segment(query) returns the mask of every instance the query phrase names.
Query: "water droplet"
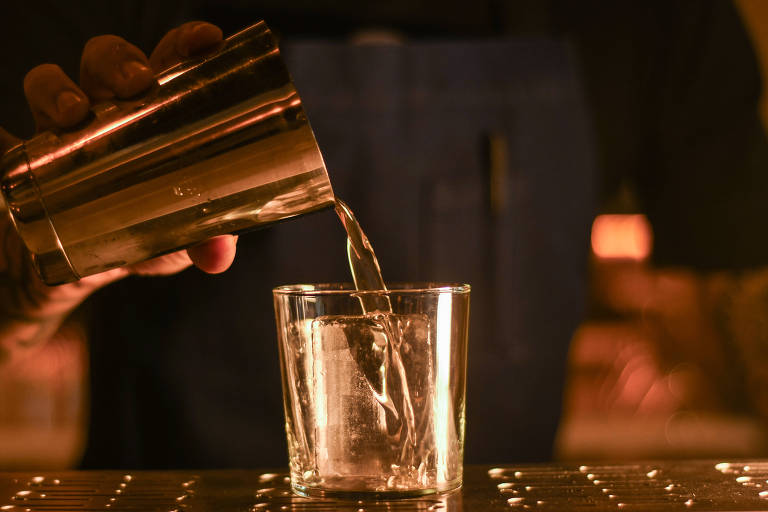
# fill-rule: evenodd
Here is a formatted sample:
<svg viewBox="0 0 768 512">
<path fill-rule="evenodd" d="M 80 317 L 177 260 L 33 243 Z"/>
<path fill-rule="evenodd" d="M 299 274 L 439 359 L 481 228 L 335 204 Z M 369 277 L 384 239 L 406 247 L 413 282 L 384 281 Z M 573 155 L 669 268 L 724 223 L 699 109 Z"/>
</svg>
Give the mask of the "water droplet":
<svg viewBox="0 0 768 512">
<path fill-rule="evenodd" d="M 670 484 L 666 486 L 663 488 L 667 491 L 671 491 L 675 486 L 675 484 Z"/>
<path fill-rule="evenodd" d="M 358 507 L 357 512 L 365 512 L 365 509 L 363 508 L 359 508 Z"/>
<path fill-rule="evenodd" d="M 52 482 L 53 485 L 60 485 L 61 481 L 58 479 L 53 479 Z"/>
<path fill-rule="evenodd" d="M 521 471 L 515 471 L 514 476 L 519 479 L 520 478 L 522 478 L 523 474 Z"/>
<path fill-rule="evenodd" d="M 510 505 L 516 506 L 521 505 L 524 499 L 525 498 L 519 497 L 508 498 L 507 503 Z"/>
<path fill-rule="evenodd" d="M 119 484 L 119 487 L 123 489 L 126 488 L 127 484 L 124 482 Z"/>
<path fill-rule="evenodd" d="M 750 482 L 752 479 L 752 477 L 748 476 L 741 476 L 736 478 L 736 482 L 741 483 Z"/>
<path fill-rule="evenodd" d="M 762 491 L 757 494 L 762 498 L 768 498 L 768 491 Z"/>
<path fill-rule="evenodd" d="M 31 494 L 31 491 L 27 490 L 22 490 L 24 491 L 19 491 L 16 493 L 16 497 L 19 498 L 24 499 Z"/>
<path fill-rule="evenodd" d="M 751 467 L 747 465 L 746 464 L 743 468 L 744 473 L 745 472 L 747 472 L 751 471 Z"/>
<path fill-rule="evenodd" d="M 658 474 L 658 469 L 654 469 L 645 474 L 649 478 L 655 478 Z"/>
<path fill-rule="evenodd" d="M 594 480 L 595 476 L 594 474 L 590 473 L 589 473 L 586 475 L 587 479 L 592 480 Z"/>
<path fill-rule="evenodd" d="M 44 480 L 44 477 L 42 476 L 33 476 L 30 482 L 31 485 L 37 485 L 41 484 Z"/>
<path fill-rule="evenodd" d="M 731 468 L 731 464 L 726 462 L 722 462 L 715 465 L 715 469 L 724 473 L 732 472 Z"/>
<path fill-rule="evenodd" d="M 516 484 L 508 482 L 504 482 L 502 483 L 497 484 L 497 488 L 500 490 L 506 490 L 512 488 Z"/>
<path fill-rule="evenodd" d="M 620 502 L 616 504 L 618 508 L 623 508 L 625 507 L 625 503 L 621 502 Z"/>
<path fill-rule="evenodd" d="M 692 499 L 687 499 L 689 500 L 685 501 L 685 505 L 688 507 L 690 507 L 694 504 L 694 500 Z"/>
<path fill-rule="evenodd" d="M 492 468 L 487 471 L 490 478 L 503 478 L 504 476 L 504 469 L 500 468 Z"/>
<path fill-rule="evenodd" d="M 46 498 L 46 494 L 45 493 L 41 493 L 40 496 L 42 498 Z"/>
<path fill-rule="evenodd" d="M 3 505 L 5 506 L 1 506 L 0 509 L 1 510 L 5 511 L 6 510 L 11 510 L 15 508 L 15 506 L 13 505 Z"/>
<path fill-rule="evenodd" d="M 608 498 L 611 499 L 616 499 L 617 497 L 616 495 L 612 494 L 608 494 Z"/>
<path fill-rule="evenodd" d="M 259 474 L 258 481 L 261 483 L 269 482 L 274 480 L 278 475 L 275 473 L 264 473 L 260 475 Z"/>
<path fill-rule="evenodd" d="M 124 483 L 125 482 L 130 482 L 133 478 L 133 476 L 129 474 L 127 474 L 123 476 Z"/>
<path fill-rule="evenodd" d="M 579 471 L 583 473 L 587 472 L 589 469 L 589 467 L 585 465 L 581 465 L 580 467 L 579 465 Z"/>
</svg>

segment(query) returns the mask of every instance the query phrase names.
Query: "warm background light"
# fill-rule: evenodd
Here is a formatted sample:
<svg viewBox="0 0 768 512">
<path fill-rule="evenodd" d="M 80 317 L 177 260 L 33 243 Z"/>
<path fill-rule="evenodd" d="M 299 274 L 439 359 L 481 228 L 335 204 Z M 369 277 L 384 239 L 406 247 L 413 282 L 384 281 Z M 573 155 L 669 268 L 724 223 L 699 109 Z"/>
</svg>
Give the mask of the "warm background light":
<svg viewBox="0 0 768 512">
<path fill-rule="evenodd" d="M 652 233 L 650 224 L 645 215 L 635 214 L 608 214 L 597 216 L 592 225 L 591 244 L 594 254 L 599 258 L 614 258 L 638 260 L 644 260 L 650 255 L 652 244 Z"/>
</svg>

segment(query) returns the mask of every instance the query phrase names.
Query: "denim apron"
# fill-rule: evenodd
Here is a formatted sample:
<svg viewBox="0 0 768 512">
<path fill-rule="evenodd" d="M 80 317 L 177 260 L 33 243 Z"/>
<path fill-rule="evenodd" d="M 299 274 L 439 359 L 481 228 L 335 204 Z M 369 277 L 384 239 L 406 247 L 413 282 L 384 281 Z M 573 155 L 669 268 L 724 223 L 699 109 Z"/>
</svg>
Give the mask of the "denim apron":
<svg viewBox="0 0 768 512">
<path fill-rule="evenodd" d="M 584 309 L 589 230 L 594 208 L 596 180 L 592 134 L 576 62 L 566 43 L 548 38 L 509 39 L 420 42 L 381 46 L 361 46 L 316 40 L 287 43 L 283 51 L 324 155 L 335 193 L 352 207 L 375 249 L 386 281 L 454 281 L 472 285 L 468 372 L 466 463 L 548 460 L 559 420 L 568 343 Z M 343 228 L 330 210 L 240 237 L 237 259 L 231 270 L 214 278 L 193 270 L 172 277 L 127 280 L 102 291 L 95 301 L 105 320 L 93 333 L 91 434 L 84 467 L 261 467 L 287 464 L 281 389 L 271 295 L 274 285 L 304 282 L 349 281 Z"/>
</svg>

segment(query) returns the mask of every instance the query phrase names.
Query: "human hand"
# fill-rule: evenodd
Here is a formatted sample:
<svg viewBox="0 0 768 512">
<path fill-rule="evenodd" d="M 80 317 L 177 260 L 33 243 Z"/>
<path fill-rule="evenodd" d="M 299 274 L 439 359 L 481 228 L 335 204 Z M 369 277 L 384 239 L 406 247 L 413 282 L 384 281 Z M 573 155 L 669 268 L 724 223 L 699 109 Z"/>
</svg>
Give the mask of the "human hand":
<svg viewBox="0 0 768 512">
<path fill-rule="evenodd" d="M 222 32 L 218 27 L 204 22 L 191 22 L 174 29 L 164 36 L 149 58 L 135 46 L 114 35 L 99 36 L 87 41 L 81 59 L 79 86 L 55 64 L 43 64 L 32 69 L 24 78 L 24 91 L 38 130 L 70 128 L 85 119 L 92 104 L 115 98 L 120 99 L 129 98 L 145 92 L 154 84 L 156 74 L 188 57 L 204 51 L 222 41 Z M 209 273 L 220 273 L 230 266 L 235 255 L 236 237 L 229 235 L 215 237 L 192 248 L 84 278 L 77 282 L 53 287 L 45 285 L 35 273 L 26 250 L 6 215 L 0 222 L 0 317 L 34 325 L 23 338 L 27 340 L 51 329 L 49 320 L 57 325 L 63 317 L 96 289 L 130 274 L 163 275 L 175 273 L 193 265 Z M 19 141 L 0 128 L 0 156 Z M 0 342 L 7 333 L 7 327 L 0 324 Z M 47 327 L 41 328 L 44 319 Z"/>
</svg>

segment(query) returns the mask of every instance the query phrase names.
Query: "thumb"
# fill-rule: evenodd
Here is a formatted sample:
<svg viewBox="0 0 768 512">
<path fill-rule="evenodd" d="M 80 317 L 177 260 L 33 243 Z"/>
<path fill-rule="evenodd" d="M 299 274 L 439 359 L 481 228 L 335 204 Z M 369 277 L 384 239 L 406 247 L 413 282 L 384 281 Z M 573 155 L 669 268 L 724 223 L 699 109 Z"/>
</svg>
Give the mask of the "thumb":
<svg viewBox="0 0 768 512">
<path fill-rule="evenodd" d="M 12 147 L 22 141 L 18 138 L 12 135 L 1 127 L 0 128 L 0 156 Z"/>
</svg>

